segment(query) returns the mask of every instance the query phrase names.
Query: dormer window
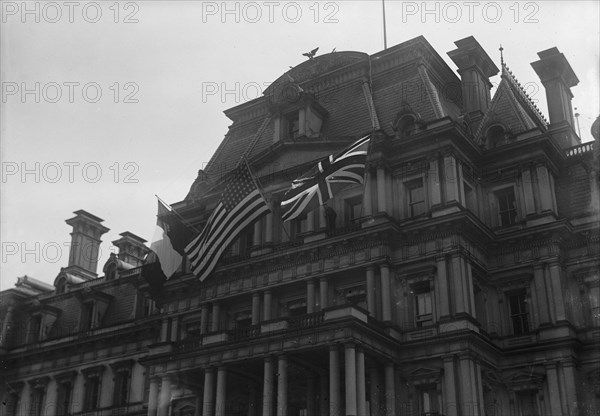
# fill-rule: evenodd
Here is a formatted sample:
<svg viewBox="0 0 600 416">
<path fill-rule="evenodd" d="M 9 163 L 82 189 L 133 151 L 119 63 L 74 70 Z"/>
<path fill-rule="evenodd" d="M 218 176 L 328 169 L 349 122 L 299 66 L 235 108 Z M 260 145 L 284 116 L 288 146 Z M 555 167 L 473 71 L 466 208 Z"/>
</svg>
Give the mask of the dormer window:
<svg viewBox="0 0 600 416">
<path fill-rule="evenodd" d="M 488 128 L 485 135 L 489 148 L 494 148 L 506 143 L 507 131 L 503 125 L 497 124 Z"/>
<path fill-rule="evenodd" d="M 415 134 L 418 130 L 419 124 L 419 119 L 418 114 L 410 113 L 399 114 L 396 119 L 392 126 L 392 127 L 395 132 L 397 137 L 402 138 L 406 138 L 410 137 Z"/>
<path fill-rule="evenodd" d="M 299 111 L 293 111 L 285 116 L 286 134 L 287 139 L 297 139 L 300 135 L 300 115 Z"/>
</svg>

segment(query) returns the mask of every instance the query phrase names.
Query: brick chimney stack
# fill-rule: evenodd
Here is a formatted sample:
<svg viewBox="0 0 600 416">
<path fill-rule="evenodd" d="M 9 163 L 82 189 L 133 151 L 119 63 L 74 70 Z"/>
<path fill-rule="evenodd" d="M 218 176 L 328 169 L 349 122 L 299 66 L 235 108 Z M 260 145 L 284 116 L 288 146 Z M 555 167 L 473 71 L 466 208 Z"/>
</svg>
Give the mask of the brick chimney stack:
<svg viewBox="0 0 600 416">
<path fill-rule="evenodd" d="M 471 120 L 476 123 L 480 121 L 489 107 L 491 100 L 490 92 L 492 85 L 489 78 L 498 74 L 499 70 L 489 56 L 473 36 L 471 36 L 454 42 L 458 49 L 448 52 L 449 57 L 454 61 L 458 68 L 458 72 L 461 77 L 462 91 L 463 111 L 469 115 Z"/>
<path fill-rule="evenodd" d="M 96 273 L 101 241 L 101 236 L 110 230 L 101 224 L 103 220 L 83 210 L 79 210 L 74 212 L 76 216 L 67 220 L 66 223 L 72 227 L 71 238 L 71 243 L 68 266 L 66 270 L 87 280 L 98 277 Z"/>
<path fill-rule="evenodd" d="M 118 255 L 118 259 L 135 267 L 141 266 L 143 263 L 143 259 L 150 249 L 144 244 L 146 240 L 130 232 L 127 231 L 120 234 L 121 238 L 111 243 L 119 249 Z"/>
<path fill-rule="evenodd" d="M 556 47 L 554 47 L 537 53 L 541 60 L 531 63 L 531 65 L 538 75 L 545 89 L 549 115 L 550 124 L 554 124 L 566 122 L 573 128 L 574 126 L 574 119 L 571 101 L 573 97 L 570 88 L 575 86 L 579 83 L 578 79 L 566 58 Z"/>
</svg>

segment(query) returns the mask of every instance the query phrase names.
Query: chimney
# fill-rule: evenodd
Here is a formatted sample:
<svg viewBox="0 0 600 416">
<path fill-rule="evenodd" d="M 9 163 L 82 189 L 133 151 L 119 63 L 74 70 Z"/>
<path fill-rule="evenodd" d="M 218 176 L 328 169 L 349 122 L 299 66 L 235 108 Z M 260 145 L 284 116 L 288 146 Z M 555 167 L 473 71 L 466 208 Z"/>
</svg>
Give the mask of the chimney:
<svg viewBox="0 0 600 416">
<path fill-rule="evenodd" d="M 121 238 L 111 243 L 119 249 L 118 255 L 118 259 L 135 267 L 141 266 L 143 263 L 143 259 L 150 249 L 144 244 L 146 240 L 130 232 L 127 231 L 120 234 Z"/>
<path fill-rule="evenodd" d="M 471 120 L 476 123 L 480 121 L 489 107 L 491 99 L 490 92 L 492 85 L 489 78 L 498 74 L 499 70 L 489 56 L 473 36 L 471 36 L 454 42 L 458 49 L 448 52 L 449 56 L 457 66 L 462 82 L 462 89 L 463 111 L 468 114 Z"/>
<path fill-rule="evenodd" d="M 562 123 L 566 121 L 573 129 L 574 125 L 574 119 L 571 101 L 573 97 L 570 88 L 575 86 L 579 83 L 578 79 L 566 58 L 556 47 L 554 47 L 537 53 L 541 60 L 531 63 L 531 65 L 538 75 L 546 91 L 546 95 L 550 124 Z"/>
<path fill-rule="evenodd" d="M 99 255 L 100 237 L 109 230 L 101 224 L 103 220 L 83 210 L 79 210 L 74 212 L 76 216 L 67 220 L 66 223 L 72 227 L 71 238 L 71 245 L 68 266 L 65 270 L 87 280 L 97 277 L 96 271 Z"/>
</svg>

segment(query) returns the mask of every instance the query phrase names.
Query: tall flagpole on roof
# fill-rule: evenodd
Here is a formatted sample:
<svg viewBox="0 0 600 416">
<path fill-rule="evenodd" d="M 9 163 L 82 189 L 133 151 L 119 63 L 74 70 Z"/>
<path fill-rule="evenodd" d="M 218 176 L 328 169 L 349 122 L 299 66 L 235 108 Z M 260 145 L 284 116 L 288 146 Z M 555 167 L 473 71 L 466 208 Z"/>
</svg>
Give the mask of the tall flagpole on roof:
<svg viewBox="0 0 600 416">
<path fill-rule="evenodd" d="M 387 49 L 387 36 L 386 23 L 385 4 L 385 0 L 382 0 L 383 16 L 383 26 L 384 44 L 384 49 Z"/>
</svg>

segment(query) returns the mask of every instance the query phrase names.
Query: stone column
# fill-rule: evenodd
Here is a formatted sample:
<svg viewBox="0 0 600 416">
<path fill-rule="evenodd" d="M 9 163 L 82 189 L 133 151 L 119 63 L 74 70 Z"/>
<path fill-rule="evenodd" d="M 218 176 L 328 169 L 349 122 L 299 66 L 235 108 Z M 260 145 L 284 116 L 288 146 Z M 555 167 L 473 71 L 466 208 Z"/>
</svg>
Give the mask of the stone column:
<svg viewBox="0 0 600 416">
<path fill-rule="evenodd" d="M 386 264 L 380 264 L 381 293 L 382 315 L 382 321 L 392 321 L 391 296 L 391 286 L 389 270 L 389 266 Z"/>
<path fill-rule="evenodd" d="M 450 202 L 459 201 L 458 173 L 457 172 L 456 160 L 454 156 L 450 154 L 444 156 L 444 168 L 443 173 L 444 181 L 445 185 L 446 203 Z"/>
<path fill-rule="evenodd" d="M 262 241 L 262 220 L 260 219 L 254 223 L 253 230 L 253 236 L 252 234 L 253 239 L 252 244 L 254 247 L 258 247 L 261 245 Z"/>
<path fill-rule="evenodd" d="M 452 256 L 452 283 L 454 290 L 453 290 L 455 298 L 455 312 L 457 313 L 466 312 L 466 300 L 464 297 L 464 288 L 463 290 L 464 283 L 463 274 L 462 276 L 463 269 L 461 264 L 462 258 L 456 254 Z"/>
<path fill-rule="evenodd" d="M 215 371 L 215 367 L 210 367 L 205 370 L 204 384 L 203 399 L 203 405 L 202 416 L 214 416 L 214 398 L 215 400 L 214 391 Z"/>
<path fill-rule="evenodd" d="M 435 287 L 435 297 L 439 313 L 439 318 L 448 317 L 450 316 L 449 299 L 449 292 L 448 279 L 445 256 L 441 256 L 437 258 L 437 277 Z"/>
<path fill-rule="evenodd" d="M 458 416 L 457 408 L 456 381 L 454 360 L 453 356 L 443 356 L 444 374 L 444 389 L 446 397 L 443 398 L 444 407 L 442 410 L 442 414 L 449 416 Z"/>
<path fill-rule="evenodd" d="M 211 321 L 212 326 L 211 328 L 212 332 L 220 331 L 219 330 L 220 316 L 220 306 L 218 302 L 214 302 L 212 306 L 212 323 Z"/>
<path fill-rule="evenodd" d="M 562 410 L 564 410 L 561 402 L 559 385 L 557 371 L 557 362 L 551 362 L 546 364 L 546 371 L 548 387 L 550 408 L 552 412 L 549 416 L 557 416 L 567 414 Z"/>
<path fill-rule="evenodd" d="M 561 267 L 557 260 L 549 264 L 549 276 L 552 287 L 553 300 L 552 304 L 554 305 L 556 321 L 566 320 L 565 308 L 562 285 Z"/>
<path fill-rule="evenodd" d="M 169 336 L 169 318 L 164 318 L 162 319 L 161 326 L 161 334 L 160 336 L 161 342 L 166 342 L 170 341 Z"/>
<path fill-rule="evenodd" d="M 288 363 L 287 356 L 282 354 L 278 358 L 278 372 L 277 395 L 277 416 L 287 416 L 288 412 Z"/>
<path fill-rule="evenodd" d="M 385 166 L 381 165 L 377 167 L 377 194 L 378 208 L 378 212 L 387 213 L 387 204 L 386 187 L 387 189 L 386 182 L 386 177 Z"/>
<path fill-rule="evenodd" d="M 171 397 L 171 381 L 170 376 L 166 375 L 162 377 L 161 389 L 159 399 L 158 416 L 169 416 L 170 405 Z"/>
<path fill-rule="evenodd" d="M 578 409 L 579 408 L 578 403 L 576 389 L 575 364 L 572 360 L 562 361 L 563 378 L 563 382 L 562 384 L 564 387 L 566 398 L 566 403 L 568 410 L 568 416 L 575 416 L 579 414 Z"/>
<path fill-rule="evenodd" d="M 544 270 L 543 265 L 539 264 L 535 264 L 533 268 L 534 272 L 534 285 L 537 298 L 539 321 L 540 324 L 550 324 L 550 316 L 548 306 L 548 298 L 544 276 Z"/>
<path fill-rule="evenodd" d="M 201 310 L 200 332 L 200 334 L 206 334 L 208 331 L 209 311 L 209 305 L 207 304 L 203 304 Z"/>
<path fill-rule="evenodd" d="M 550 175 L 546 166 L 542 165 L 538 165 L 536 168 L 539 189 L 540 203 L 540 207 L 542 212 L 549 211 L 553 211 L 552 197 L 553 191 L 549 177 Z"/>
<path fill-rule="evenodd" d="M 470 357 L 466 354 L 461 354 L 459 357 L 459 366 L 460 388 L 460 400 L 462 412 L 463 414 L 472 415 L 477 415 L 477 413 L 473 411 L 473 406 L 475 399 L 473 396 L 473 388 L 472 384 L 474 383 L 470 366 Z"/>
<path fill-rule="evenodd" d="M 307 282 L 307 313 L 314 313 L 315 311 L 315 283 L 313 279 L 309 279 Z"/>
<path fill-rule="evenodd" d="M 345 370 L 344 374 L 345 384 L 345 412 L 346 416 L 357 416 L 357 391 L 356 368 L 356 353 L 354 344 L 345 344 Z"/>
<path fill-rule="evenodd" d="M 80 412 L 83 410 L 83 405 L 85 397 L 85 378 L 82 373 L 78 372 L 75 378 L 73 386 L 73 391 L 72 398 L 70 406 L 70 413 L 72 414 Z M 29 395 L 27 395 L 23 392 L 23 396 L 24 400 L 29 401 Z M 19 413 L 19 415 L 24 415 L 27 413 Z M 27 383 L 24 388 L 28 388 Z M 29 407 L 26 408 L 29 409 Z"/>
<path fill-rule="evenodd" d="M 376 307 L 377 307 L 376 303 L 375 282 L 375 273 L 374 266 L 367 266 L 366 271 L 366 281 L 367 303 L 367 308 L 369 313 L 372 317 L 376 317 Z"/>
<path fill-rule="evenodd" d="M 270 211 L 266 216 L 265 223 L 266 221 L 265 238 L 265 244 L 271 244 L 273 241 L 273 215 Z"/>
<path fill-rule="evenodd" d="M 365 216 L 372 216 L 373 212 L 372 201 L 372 185 L 371 174 L 369 166 L 367 166 L 365 172 L 365 187 L 363 200 L 364 208 L 364 212 Z"/>
<path fill-rule="evenodd" d="M 260 293 L 255 291 L 252 295 L 252 311 L 251 324 L 253 325 L 257 325 L 260 321 Z"/>
<path fill-rule="evenodd" d="M 323 277 L 322 277 L 319 282 L 320 286 L 319 294 L 320 298 L 320 306 L 321 310 L 327 307 L 328 307 L 328 282 L 327 278 Z"/>
<path fill-rule="evenodd" d="M 264 320 L 267 321 L 273 318 L 271 316 L 272 306 L 272 293 L 270 290 L 266 290 L 264 293 L 263 315 Z"/>
<path fill-rule="evenodd" d="M 156 416 L 158 407 L 158 393 L 159 395 L 158 386 L 158 380 L 154 377 L 150 379 L 149 392 L 148 407 L 148 411 L 147 416 Z"/>
<path fill-rule="evenodd" d="M 386 415 L 389 416 L 396 416 L 395 409 L 395 371 L 393 362 L 387 362 L 385 365 L 385 375 Z"/>
<path fill-rule="evenodd" d="M 522 174 L 522 180 L 523 192 L 525 201 L 525 215 L 531 215 L 535 214 L 535 205 L 534 198 L 533 183 L 530 168 L 526 167 Z"/>
<path fill-rule="evenodd" d="M 441 195 L 441 191 L 439 177 L 439 167 L 437 159 L 429 160 L 429 168 L 427 174 L 427 178 L 429 193 L 429 197 L 431 202 L 431 206 L 434 207 L 441 204 L 442 200 Z"/>
<path fill-rule="evenodd" d="M 44 401 L 44 406 L 42 409 L 42 416 L 63 416 L 61 415 L 57 415 L 57 394 L 58 386 L 56 380 L 52 379 L 47 383 L 46 393 Z"/>
<path fill-rule="evenodd" d="M 330 416 L 340 416 L 341 400 L 340 377 L 340 363 L 338 346 L 334 345 L 329 347 L 329 382 Z"/>
<path fill-rule="evenodd" d="M 264 361 L 263 388 L 263 407 L 262 416 L 273 416 L 273 378 L 274 374 L 273 367 L 273 357 L 266 357 Z"/>
<path fill-rule="evenodd" d="M 364 352 L 362 348 L 357 348 L 356 357 L 356 372 L 357 384 L 356 388 L 357 394 L 357 416 L 367 415 L 366 396 L 366 389 L 365 366 L 365 357 Z"/>
<path fill-rule="evenodd" d="M 226 384 L 227 370 L 225 366 L 219 366 L 217 372 L 216 402 L 215 416 L 226 416 Z"/>
</svg>

